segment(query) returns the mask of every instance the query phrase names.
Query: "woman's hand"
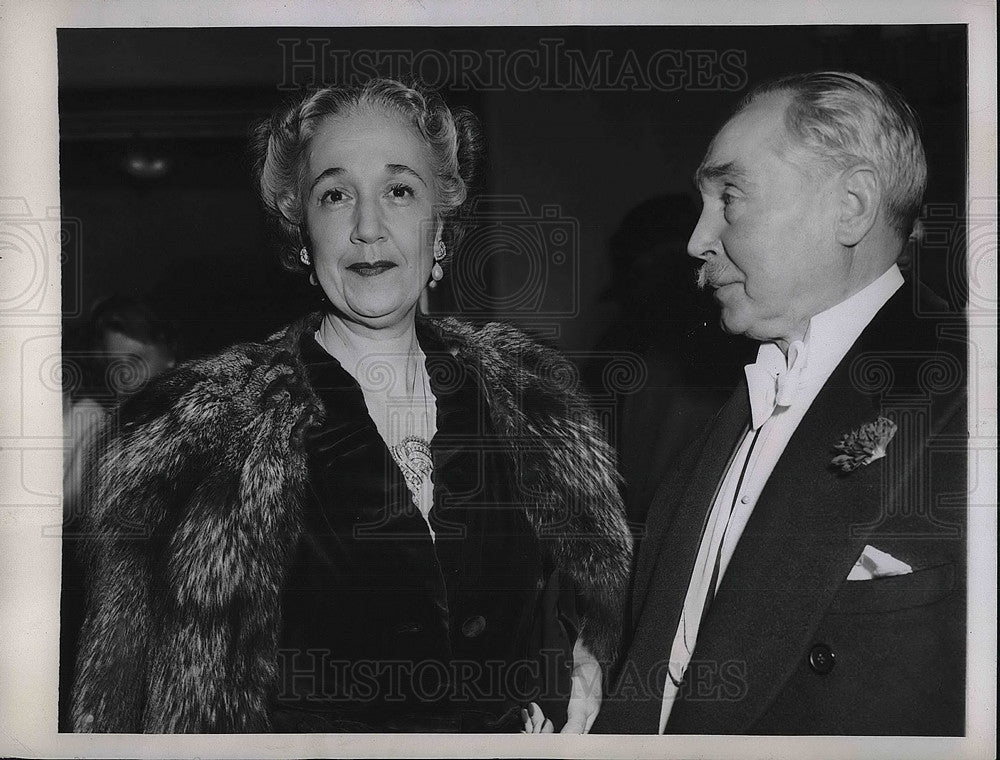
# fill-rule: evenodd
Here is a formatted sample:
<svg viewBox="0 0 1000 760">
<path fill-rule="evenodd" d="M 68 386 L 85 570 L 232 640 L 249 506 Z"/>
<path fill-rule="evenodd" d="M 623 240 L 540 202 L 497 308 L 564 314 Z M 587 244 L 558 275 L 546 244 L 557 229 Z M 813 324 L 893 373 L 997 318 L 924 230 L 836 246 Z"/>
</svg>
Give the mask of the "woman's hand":
<svg viewBox="0 0 1000 760">
<path fill-rule="evenodd" d="M 578 638 L 573 649 L 574 660 L 571 680 L 572 684 L 571 694 L 567 710 L 567 721 L 561 732 L 570 733 L 585 734 L 589 732 L 600 710 L 602 699 L 602 668 L 597 660 Z"/>
<path fill-rule="evenodd" d="M 523 733 L 553 733 L 554 729 L 553 722 L 545 717 L 542 710 L 535 702 L 531 702 L 528 708 L 521 710 L 522 718 L 524 725 Z"/>
<path fill-rule="evenodd" d="M 578 638 L 573 653 L 574 657 L 571 694 L 567 710 L 567 721 L 560 733 L 585 734 L 589 732 L 599 712 L 602 700 L 602 670 L 599 663 Z M 541 709 L 536 703 L 532 702 L 526 710 L 522 710 L 522 718 L 524 725 L 524 733 L 551 733 L 555 730 L 552 722 L 545 717 Z"/>
</svg>

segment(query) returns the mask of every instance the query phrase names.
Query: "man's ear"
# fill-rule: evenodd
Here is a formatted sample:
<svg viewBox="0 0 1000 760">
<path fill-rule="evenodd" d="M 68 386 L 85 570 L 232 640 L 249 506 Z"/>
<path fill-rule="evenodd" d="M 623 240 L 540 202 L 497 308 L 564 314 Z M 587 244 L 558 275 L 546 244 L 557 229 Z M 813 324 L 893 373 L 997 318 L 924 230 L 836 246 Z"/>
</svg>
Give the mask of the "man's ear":
<svg viewBox="0 0 1000 760">
<path fill-rule="evenodd" d="M 846 171 L 841 178 L 841 207 L 836 226 L 837 242 L 844 246 L 852 247 L 858 244 L 873 227 L 877 219 L 881 202 L 881 189 L 873 168 L 862 165 Z"/>
</svg>

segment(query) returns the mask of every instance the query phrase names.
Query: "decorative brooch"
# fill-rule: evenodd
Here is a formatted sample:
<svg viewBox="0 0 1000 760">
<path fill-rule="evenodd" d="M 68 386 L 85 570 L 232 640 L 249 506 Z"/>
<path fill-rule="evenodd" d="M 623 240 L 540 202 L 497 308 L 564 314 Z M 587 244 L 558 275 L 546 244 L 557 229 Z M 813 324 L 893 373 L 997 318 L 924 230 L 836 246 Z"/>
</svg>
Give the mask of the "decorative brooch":
<svg viewBox="0 0 1000 760">
<path fill-rule="evenodd" d="M 842 453 L 831 459 L 831 465 L 845 473 L 849 473 L 860 467 L 865 466 L 885 456 L 887 447 L 897 431 L 897 425 L 889 419 L 881 416 L 874 422 L 867 423 L 856 430 L 844 435 L 834 448 Z"/>
<path fill-rule="evenodd" d="M 433 472 L 433 459 L 431 449 L 427 441 L 421 437 L 411 435 L 404 438 L 399 444 L 389 447 L 390 452 L 401 471 L 412 497 L 416 498 L 422 483 Z"/>
</svg>

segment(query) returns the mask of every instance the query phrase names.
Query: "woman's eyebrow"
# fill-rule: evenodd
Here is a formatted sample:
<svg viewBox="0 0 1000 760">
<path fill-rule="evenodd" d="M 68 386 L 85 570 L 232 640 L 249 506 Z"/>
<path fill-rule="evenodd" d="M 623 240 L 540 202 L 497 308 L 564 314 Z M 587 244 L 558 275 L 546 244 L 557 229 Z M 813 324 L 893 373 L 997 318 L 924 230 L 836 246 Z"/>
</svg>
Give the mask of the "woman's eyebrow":
<svg viewBox="0 0 1000 760">
<path fill-rule="evenodd" d="M 387 164 L 386 169 L 389 173 L 395 175 L 406 174 L 411 175 L 417 179 L 426 186 L 425 180 L 413 169 L 403 164 Z"/>
<path fill-rule="evenodd" d="M 326 169 L 317 176 L 310 185 L 310 191 L 320 182 L 326 178 L 343 176 L 346 172 L 345 169 L 338 167 L 332 167 Z"/>
</svg>

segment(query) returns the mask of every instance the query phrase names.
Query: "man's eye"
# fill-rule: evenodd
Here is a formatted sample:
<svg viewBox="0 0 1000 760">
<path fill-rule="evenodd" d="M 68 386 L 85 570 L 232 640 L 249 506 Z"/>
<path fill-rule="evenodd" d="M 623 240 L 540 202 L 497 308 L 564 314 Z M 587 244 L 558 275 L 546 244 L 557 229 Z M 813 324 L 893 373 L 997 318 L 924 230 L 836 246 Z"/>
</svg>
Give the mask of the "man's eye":
<svg viewBox="0 0 1000 760">
<path fill-rule="evenodd" d="M 397 199 L 406 199 L 414 196 L 414 191 L 411 186 L 404 184 L 397 184 L 390 187 L 389 192 L 390 197 Z"/>
<path fill-rule="evenodd" d="M 732 202 L 736 200 L 736 198 L 733 194 L 728 192 L 724 192 L 721 197 L 722 201 L 725 206 L 729 206 Z"/>
<path fill-rule="evenodd" d="M 339 189 L 329 189 L 322 194 L 320 198 L 320 203 L 337 203 L 342 201 L 345 197 L 343 191 Z"/>
</svg>

